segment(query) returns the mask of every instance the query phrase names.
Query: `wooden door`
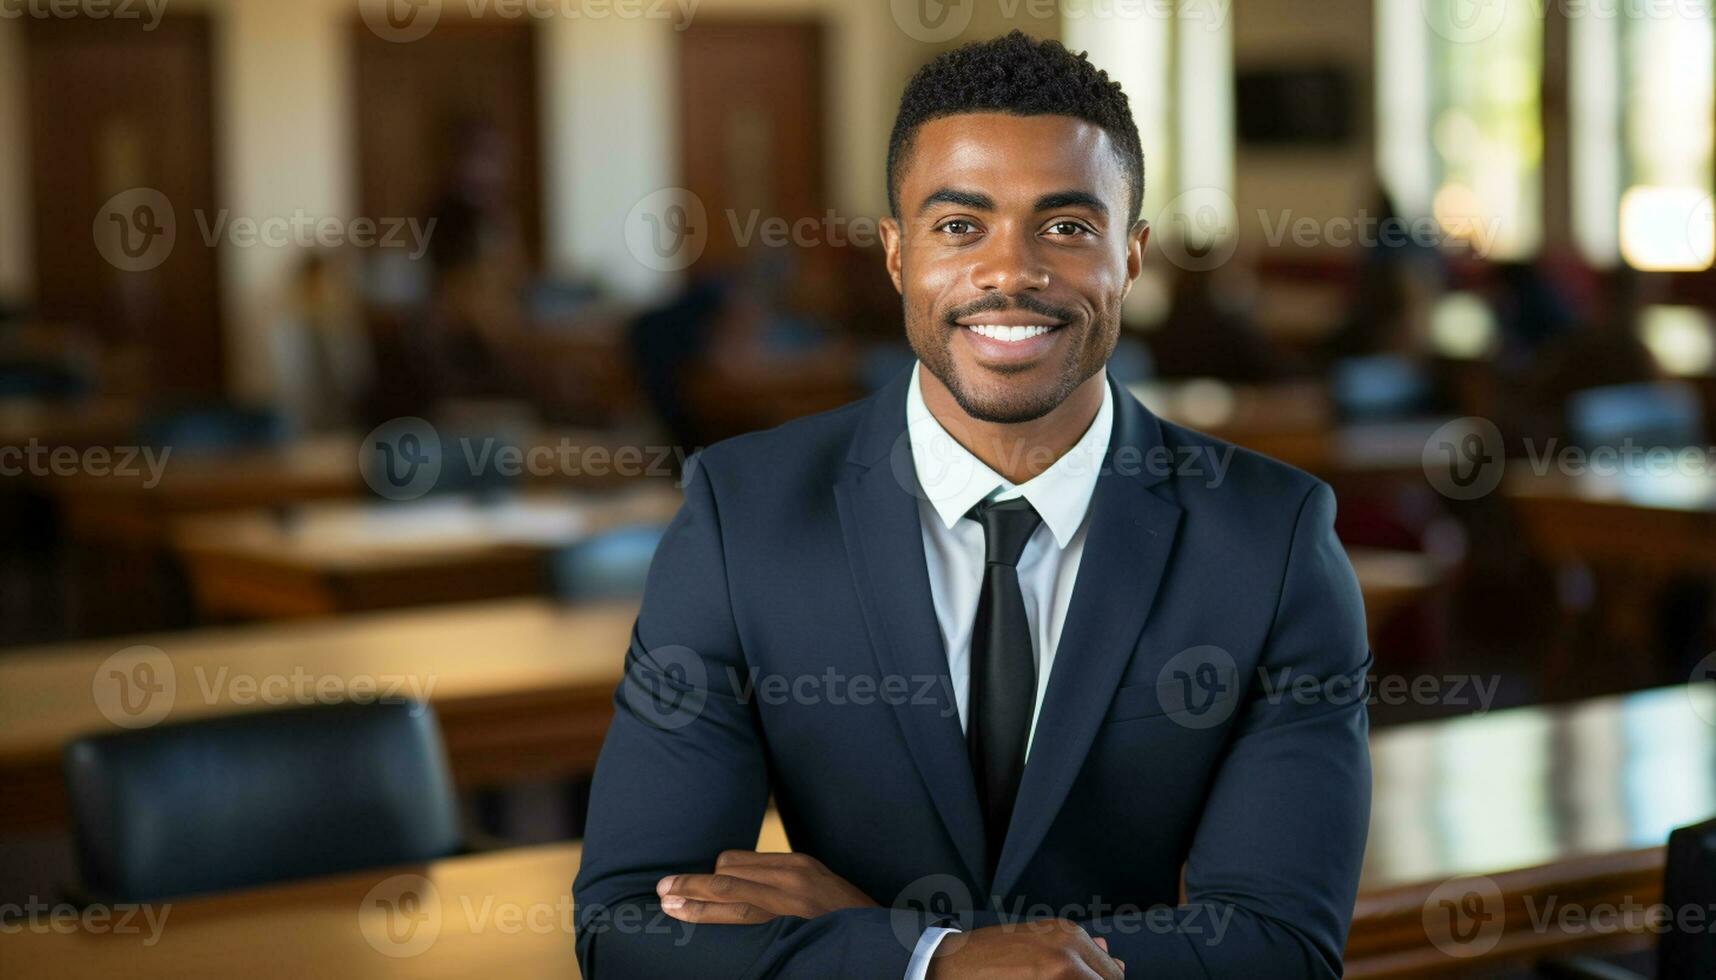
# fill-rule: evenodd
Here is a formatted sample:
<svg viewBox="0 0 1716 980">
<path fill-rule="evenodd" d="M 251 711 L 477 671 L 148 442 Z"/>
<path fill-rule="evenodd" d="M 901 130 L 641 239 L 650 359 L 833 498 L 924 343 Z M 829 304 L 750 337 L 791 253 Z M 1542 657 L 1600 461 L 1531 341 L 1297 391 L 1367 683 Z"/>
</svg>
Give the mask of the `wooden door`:
<svg viewBox="0 0 1716 980">
<path fill-rule="evenodd" d="M 681 34 L 679 83 L 683 185 L 701 199 L 711 226 L 701 261 L 723 266 L 754 257 L 740 252 L 748 230 L 751 244 L 743 250 L 755 254 L 765 248 L 757 237 L 765 220 L 821 219 L 828 208 L 824 187 L 821 24 L 797 21 L 727 21 L 700 17 Z"/>
<path fill-rule="evenodd" d="M 197 214 L 212 222 L 216 211 L 210 23 L 204 15 L 171 15 L 149 31 L 136 19 L 38 18 L 28 22 L 25 40 L 38 305 L 43 318 L 80 323 L 110 345 L 133 345 L 144 359 L 145 385 L 161 392 L 212 394 L 223 386 L 224 365 L 217 250 L 202 241 Z"/>
</svg>

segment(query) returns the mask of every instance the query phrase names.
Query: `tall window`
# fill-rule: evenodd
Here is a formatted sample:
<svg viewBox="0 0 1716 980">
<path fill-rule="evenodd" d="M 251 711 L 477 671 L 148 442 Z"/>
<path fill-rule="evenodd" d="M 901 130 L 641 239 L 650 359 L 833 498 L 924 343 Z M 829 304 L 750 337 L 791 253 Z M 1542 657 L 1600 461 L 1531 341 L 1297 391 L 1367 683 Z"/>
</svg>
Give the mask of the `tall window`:
<svg viewBox="0 0 1716 980">
<path fill-rule="evenodd" d="M 1643 270 L 1701 270 L 1716 261 L 1716 233 L 1712 225 L 1713 133 L 1716 126 L 1716 36 L 1708 3 L 1654 4 L 1613 0 L 1579 7 L 1569 13 L 1570 72 L 1574 230 L 1581 248 L 1593 263 L 1612 266 L 1618 259 Z"/>
<path fill-rule="evenodd" d="M 1541 244 L 1542 125 L 1539 90 L 1542 71 L 1543 30 L 1536 3 L 1473 3 L 1469 0 L 1376 0 L 1376 51 L 1378 160 L 1384 182 L 1403 212 L 1433 215 L 1451 239 L 1465 239 L 1494 259 L 1513 259 L 1533 254 Z"/>
<path fill-rule="evenodd" d="M 1153 223 L 1152 246 L 1172 247 L 1188 240 L 1194 257 L 1233 238 L 1238 228 L 1233 202 L 1234 145 L 1231 10 L 1227 4 L 1198 0 L 1176 0 L 1171 4 L 1116 5 L 1085 2 L 1062 4 L 1062 38 L 1069 49 L 1087 51 L 1093 63 L 1107 72 L 1126 91 L 1146 156 L 1146 188 L 1142 215 Z"/>
</svg>

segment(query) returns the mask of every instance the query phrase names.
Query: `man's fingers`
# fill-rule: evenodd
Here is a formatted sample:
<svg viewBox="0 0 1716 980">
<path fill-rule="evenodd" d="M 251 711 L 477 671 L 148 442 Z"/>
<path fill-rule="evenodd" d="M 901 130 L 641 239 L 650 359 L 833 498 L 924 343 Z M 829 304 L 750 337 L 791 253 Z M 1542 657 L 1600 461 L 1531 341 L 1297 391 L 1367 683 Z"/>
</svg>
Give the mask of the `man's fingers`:
<svg viewBox="0 0 1716 980">
<path fill-rule="evenodd" d="M 1099 937 L 1092 937 L 1085 933 L 1083 940 L 1077 942 L 1076 947 L 1086 965 L 1104 980 L 1124 980 L 1124 966 L 1109 954 L 1107 941 Z"/>
<path fill-rule="evenodd" d="M 750 904 L 773 915 L 797 914 L 797 906 L 791 895 L 769 884 L 730 874 L 693 875 L 674 875 L 658 884 L 658 893 L 662 896 L 664 909 L 668 908 L 667 902 L 675 898 L 722 904 Z"/>
<path fill-rule="evenodd" d="M 671 896 L 661 899 L 662 910 L 671 917 L 683 922 L 701 924 L 760 924 L 776 918 L 776 914 L 747 903 L 729 903 L 713 902 Z"/>
<path fill-rule="evenodd" d="M 806 890 L 809 879 L 803 869 L 768 863 L 753 864 L 732 864 L 718 866 L 715 877 L 731 877 L 771 888 L 789 895 L 800 895 Z"/>
<path fill-rule="evenodd" d="M 769 867 L 807 869 L 817 864 L 814 858 L 799 853 L 765 852 L 741 850 L 730 850 L 720 853 L 715 866 L 717 871 L 723 871 L 730 867 Z"/>
</svg>

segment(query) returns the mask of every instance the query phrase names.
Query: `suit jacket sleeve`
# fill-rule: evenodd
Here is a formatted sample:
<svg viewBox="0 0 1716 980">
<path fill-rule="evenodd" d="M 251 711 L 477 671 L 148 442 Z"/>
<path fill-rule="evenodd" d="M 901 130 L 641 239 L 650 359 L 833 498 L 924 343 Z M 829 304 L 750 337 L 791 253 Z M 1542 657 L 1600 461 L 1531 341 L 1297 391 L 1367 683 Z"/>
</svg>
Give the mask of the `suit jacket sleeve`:
<svg viewBox="0 0 1716 980">
<path fill-rule="evenodd" d="M 1106 936 L 1115 955 L 1150 978 L 1222 978 L 1229 977 L 1320 978 L 1341 976 L 1344 945 L 1355 901 L 1368 824 L 1371 786 L 1365 680 L 1370 664 L 1361 593 L 1350 564 L 1333 530 L 1335 503 L 1331 490 L 1319 481 L 1301 503 L 1272 624 L 1258 668 L 1269 677 L 1253 676 L 1224 760 L 1216 773 L 1185 869 L 1186 902 L 1153 919 L 1114 917 L 1083 923 L 1092 934 Z"/>
<path fill-rule="evenodd" d="M 721 850 L 754 848 L 769 795 L 768 760 L 754 704 L 742 696 L 750 679 L 731 607 L 717 500 L 705 456 L 690 463 L 685 502 L 658 547 L 627 657 L 625 678 L 615 696 L 615 714 L 597 763 L 581 866 L 574 887 L 577 957 L 585 978 L 870 977 L 901 980 L 910 954 L 886 909 L 845 910 L 813 919 L 783 917 L 755 926 L 684 924 L 662 913 L 655 892 L 656 882 L 667 873 L 710 873 Z"/>
</svg>

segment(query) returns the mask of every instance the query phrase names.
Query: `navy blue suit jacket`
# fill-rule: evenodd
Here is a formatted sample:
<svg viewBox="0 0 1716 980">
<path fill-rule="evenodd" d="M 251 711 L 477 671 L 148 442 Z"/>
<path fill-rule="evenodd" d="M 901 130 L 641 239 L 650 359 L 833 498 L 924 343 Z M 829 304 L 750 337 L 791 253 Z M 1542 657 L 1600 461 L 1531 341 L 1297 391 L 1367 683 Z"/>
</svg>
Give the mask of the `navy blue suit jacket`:
<svg viewBox="0 0 1716 980">
<path fill-rule="evenodd" d="M 683 505 L 656 553 L 595 779 L 576 896 L 578 957 L 587 978 L 855 977 L 900 980 L 924 925 L 943 920 L 969 928 L 1049 914 L 1077 920 L 1142 977 L 1338 977 L 1367 833 L 1370 787 L 1364 678 L 1370 663 L 1359 587 L 1332 529 L 1335 504 L 1329 487 L 1297 469 L 1240 449 L 1217 477 L 1227 444 L 1158 419 L 1118 386 L 1114 435 L 1092 502 L 1090 530 L 1012 821 L 993 880 L 986 872 L 982 821 L 930 593 L 905 413 L 908 373 L 872 397 L 840 409 L 713 445 L 695 458 Z M 684 925 L 662 916 L 653 888 L 663 874 L 710 871 L 722 849 L 752 849 L 771 793 L 792 843 L 884 905 L 750 926 Z"/>
</svg>

